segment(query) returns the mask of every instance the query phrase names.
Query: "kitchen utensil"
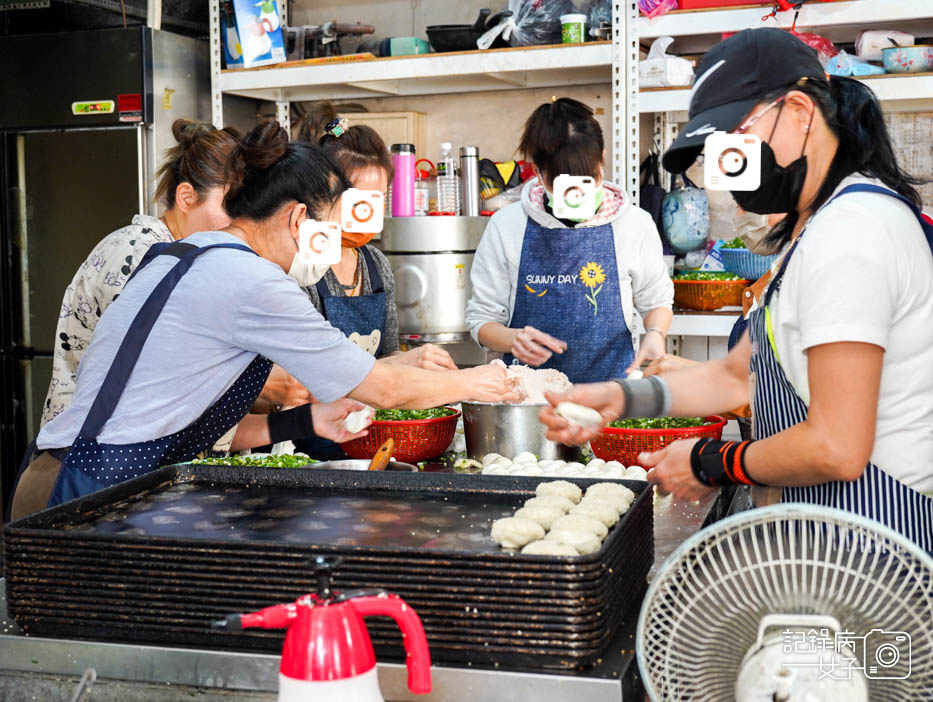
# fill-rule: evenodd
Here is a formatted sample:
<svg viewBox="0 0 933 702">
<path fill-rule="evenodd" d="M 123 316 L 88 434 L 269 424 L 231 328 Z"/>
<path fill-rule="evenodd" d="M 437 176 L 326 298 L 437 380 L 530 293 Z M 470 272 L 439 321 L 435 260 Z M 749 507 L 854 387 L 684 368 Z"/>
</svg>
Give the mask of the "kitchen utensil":
<svg viewBox="0 0 933 702">
<path fill-rule="evenodd" d="M 314 469 L 333 470 L 369 471 L 370 460 L 362 459 L 342 459 L 316 464 L 309 465 L 308 468 Z M 418 468 L 413 464 L 405 462 L 395 461 L 390 461 L 384 471 L 417 472 Z"/>
<path fill-rule="evenodd" d="M 714 280 L 708 281 L 678 280 L 674 279 L 674 300 L 675 306 L 685 309 L 703 311 L 711 311 L 727 306 L 741 306 L 743 291 L 751 282 L 747 280 L 725 281 Z"/>
<path fill-rule="evenodd" d="M 892 38 L 888 39 L 894 47 L 882 49 L 882 62 L 885 70 L 889 73 L 919 73 L 933 71 L 933 45 L 923 45 L 901 46 Z"/>
<path fill-rule="evenodd" d="M 470 275 L 475 250 L 488 222 L 486 217 L 435 216 L 392 219 L 386 220 L 382 234 L 381 246 L 394 273 L 399 332 L 405 343 L 446 343 L 467 341 L 472 344 L 465 318 L 466 305 L 472 295 Z"/>
<path fill-rule="evenodd" d="M 476 42 L 485 30 L 486 22 L 492 11 L 488 8 L 484 8 L 479 11 L 478 19 L 471 25 L 461 24 L 431 25 L 426 28 L 429 41 L 436 52 L 468 51 L 477 49 Z"/>
<path fill-rule="evenodd" d="M 607 461 L 617 461 L 626 466 L 642 465 L 638 458 L 641 453 L 657 451 L 678 440 L 705 438 L 720 439 L 727 420 L 719 416 L 710 416 L 705 419 L 711 423 L 705 426 L 676 429 L 636 429 L 604 427 L 599 436 L 590 442 L 591 449 L 597 458 Z"/>
<path fill-rule="evenodd" d="M 752 281 L 756 281 L 768 272 L 772 263 L 776 260 L 777 254 L 765 256 L 753 253 L 745 248 L 720 248 L 719 253 L 726 271 Z"/>
<path fill-rule="evenodd" d="M 461 215 L 466 216 L 479 216 L 480 208 L 479 185 L 479 148 L 474 146 L 460 147 L 460 174 L 461 196 Z"/>
<path fill-rule="evenodd" d="M 380 471 L 385 470 L 391 459 L 395 445 L 394 439 L 390 437 L 383 442 L 383 443 L 374 455 L 369 465 L 368 470 L 373 471 Z"/>
<path fill-rule="evenodd" d="M 524 452 L 534 453 L 539 459 L 558 459 L 570 462 L 579 461 L 583 451 L 578 447 L 570 447 L 545 439 L 546 429 L 538 420 L 538 414 L 543 406 L 476 403 L 462 402 L 467 453 L 471 459 L 480 460 L 487 454 L 495 452 L 510 458 Z"/>
<path fill-rule="evenodd" d="M 394 454 L 400 460 L 415 463 L 439 456 L 449 447 L 453 439 L 460 413 L 456 411 L 449 416 L 422 420 L 390 421 L 374 421 L 368 428 L 369 434 L 365 437 L 340 444 L 342 449 L 353 458 L 370 458 L 386 440 L 392 438 L 395 443 Z"/>
<path fill-rule="evenodd" d="M 340 590 L 377 587 L 395 592 L 419 613 L 435 660 L 505 666 L 575 668 L 595 661 L 641 597 L 653 557 L 652 492 L 643 481 L 624 482 L 638 497 L 595 554 L 573 558 L 528 556 L 504 551 L 489 537 L 490 522 L 518 508 L 534 493 L 540 478 L 431 473 L 391 474 L 386 472 L 233 468 L 199 465 L 170 466 L 5 526 L 4 535 L 9 612 L 30 634 L 252 650 L 282 650 L 280 632 L 250 629 L 240 633 L 210 630 L 208 623 L 231 611 L 253 611 L 273 602 L 292 600 L 310 587 L 302 566 L 317 555 L 341 555 L 345 562 L 333 576 Z M 375 619 L 368 625 L 377 655 L 405 656 L 396 626 Z M 583 490 L 599 480 L 574 480 Z M 204 509 L 192 515 L 190 506 Z"/>
<path fill-rule="evenodd" d="M 933 630 L 929 626 L 929 613 L 933 607 L 933 559 L 916 544 L 879 523 L 848 512 L 813 505 L 783 504 L 741 512 L 711 525 L 688 539 L 660 568 L 643 603 L 636 636 L 637 659 L 648 696 L 654 701 L 700 699 L 710 702 L 769 700 L 824 702 L 877 700 L 904 702 L 927 700 L 933 683 Z"/>
<path fill-rule="evenodd" d="M 415 158 L 415 146 L 411 144 L 392 144 L 391 150 L 394 173 L 392 181 L 392 190 L 391 209 L 392 217 L 409 217 L 414 216 Z"/>
<path fill-rule="evenodd" d="M 339 56 L 345 54 L 340 41 L 350 36 L 358 41 L 365 35 L 370 35 L 374 33 L 374 26 L 357 23 L 346 23 L 328 22 L 322 25 L 306 25 L 283 27 L 283 37 L 287 61 L 293 61 L 332 56 Z"/>
<path fill-rule="evenodd" d="M 396 595 L 380 590 L 362 590 L 337 593 L 332 589 L 332 571 L 343 561 L 318 555 L 313 562 L 318 589 L 290 604 L 271 606 L 250 614 L 233 614 L 213 623 L 214 628 L 237 631 L 248 628 L 287 629 L 279 673 L 279 702 L 306 702 L 317 699 L 342 699 L 354 702 L 385 702 L 377 680 L 376 659 L 364 620 L 365 616 L 385 616 L 393 618 L 402 632 L 407 655 L 408 687 L 414 694 L 428 694 L 431 690 L 430 656 L 424 630 L 417 613 Z"/>
</svg>

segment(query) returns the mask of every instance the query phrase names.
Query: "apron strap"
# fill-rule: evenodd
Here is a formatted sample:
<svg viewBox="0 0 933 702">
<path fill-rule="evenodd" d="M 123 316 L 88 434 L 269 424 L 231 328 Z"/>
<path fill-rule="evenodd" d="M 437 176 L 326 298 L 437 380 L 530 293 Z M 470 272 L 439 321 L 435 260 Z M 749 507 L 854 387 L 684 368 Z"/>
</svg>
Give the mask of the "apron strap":
<svg viewBox="0 0 933 702">
<path fill-rule="evenodd" d="M 181 241 L 173 242 L 160 242 L 152 245 L 148 250 L 138 265 L 127 280 L 127 284 L 146 266 L 159 255 L 171 255 L 180 259 L 198 246 Z"/>
<path fill-rule="evenodd" d="M 379 272 L 373 255 L 367 249 L 365 245 L 359 249 L 361 251 L 368 269 L 372 292 L 372 294 L 376 294 L 384 292 L 384 287 L 383 280 Z"/>
<path fill-rule="evenodd" d="M 171 254 L 179 257 L 179 261 L 156 286 L 138 311 L 125 336 L 115 356 L 78 436 L 85 438 L 96 438 L 115 410 L 153 326 L 178 282 L 188 271 L 197 257 L 209 250 L 221 248 L 242 250 L 258 256 L 255 251 L 242 244 L 217 244 L 200 247 L 182 243 L 191 249 L 177 249 Z M 177 242 L 168 247 L 178 246 Z"/>
</svg>

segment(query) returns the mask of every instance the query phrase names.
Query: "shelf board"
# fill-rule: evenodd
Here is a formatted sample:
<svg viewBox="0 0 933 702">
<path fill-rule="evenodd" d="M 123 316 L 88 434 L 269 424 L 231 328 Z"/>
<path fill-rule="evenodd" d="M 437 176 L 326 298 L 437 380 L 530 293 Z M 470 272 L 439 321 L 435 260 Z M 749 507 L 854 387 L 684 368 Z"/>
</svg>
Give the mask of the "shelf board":
<svg viewBox="0 0 933 702">
<path fill-rule="evenodd" d="M 871 87 L 881 102 L 885 110 L 895 112 L 927 111 L 933 109 L 933 73 L 921 74 L 891 74 L 867 77 L 859 79 Z M 652 89 L 639 91 L 639 111 L 643 113 L 685 111 L 689 108 L 690 88 L 675 88 L 671 89 Z"/>
<path fill-rule="evenodd" d="M 225 93 L 272 101 L 291 101 L 425 95 L 607 83 L 611 81 L 612 48 L 610 42 L 592 42 L 584 45 L 528 47 L 481 51 L 456 52 L 311 65 L 304 64 L 223 71 L 220 76 L 220 88 Z"/>
<path fill-rule="evenodd" d="M 638 21 L 638 34 L 643 39 L 670 36 L 676 37 L 715 34 L 738 31 L 759 26 L 773 26 L 791 28 L 794 22 L 794 11 L 783 11 L 763 25 L 762 18 L 771 11 L 767 4 L 748 7 L 677 11 L 651 19 L 640 17 Z M 834 2 L 810 2 L 802 6 L 796 26 L 807 30 L 831 27 L 854 27 L 858 25 L 870 25 L 874 29 L 888 23 L 912 22 L 933 18 L 933 2 L 929 0 L 838 0 Z"/>
</svg>

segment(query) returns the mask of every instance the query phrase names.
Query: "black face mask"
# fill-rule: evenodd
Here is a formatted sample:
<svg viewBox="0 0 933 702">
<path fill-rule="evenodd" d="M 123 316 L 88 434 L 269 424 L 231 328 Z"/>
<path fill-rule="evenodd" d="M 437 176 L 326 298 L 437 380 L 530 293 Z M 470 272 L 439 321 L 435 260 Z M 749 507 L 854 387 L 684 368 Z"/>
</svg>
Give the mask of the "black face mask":
<svg viewBox="0 0 933 702">
<path fill-rule="evenodd" d="M 768 142 L 762 142 L 761 155 L 761 179 L 759 188 L 754 191 L 732 191 L 733 198 L 744 211 L 759 214 L 773 214 L 788 213 L 797 211 L 807 172 L 807 157 L 803 155 L 809 135 L 808 129 L 800 157 L 785 167 L 778 165 L 773 151 Z M 783 106 L 782 102 L 770 139 L 773 137 Z"/>
</svg>

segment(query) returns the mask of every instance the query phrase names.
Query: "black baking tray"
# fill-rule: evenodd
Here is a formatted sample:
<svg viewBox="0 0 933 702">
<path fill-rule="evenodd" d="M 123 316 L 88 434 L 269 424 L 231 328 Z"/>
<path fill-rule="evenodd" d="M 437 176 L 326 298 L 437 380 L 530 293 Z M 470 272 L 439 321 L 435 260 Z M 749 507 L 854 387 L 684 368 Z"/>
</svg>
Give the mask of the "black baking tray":
<svg viewBox="0 0 933 702">
<path fill-rule="evenodd" d="M 596 554 L 571 558 L 527 556 L 499 549 L 488 536 L 490 521 L 515 511 L 543 480 L 523 477 L 174 465 L 15 522 L 5 528 L 9 609 L 23 629 L 38 634 L 275 651 L 281 644 L 283 632 L 252 630 L 236 634 L 209 630 L 208 622 L 229 611 L 249 611 L 295 598 L 314 588 L 306 562 L 315 555 L 340 555 L 344 560 L 335 575 L 335 588 L 381 587 L 399 594 L 421 614 L 435 660 L 571 667 L 593 662 L 626 615 L 634 615 L 653 559 L 651 494 L 645 483 L 627 482 L 639 496 Z M 367 621 L 379 655 L 402 656 L 400 633 L 386 619 Z M 327 511 L 326 524 L 286 542 L 302 519 L 315 520 Z M 180 517 L 150 533 L 118 531 L 150 529 L 139 515 Z M 356 525 L 395 525 L 401 520 L 410 536 L 395 528 L 352 530 Z M 575 480 L 583 489 L 598 480 Z M 194 528 L 203 519 L 210 528 Z"/>
</svg>

